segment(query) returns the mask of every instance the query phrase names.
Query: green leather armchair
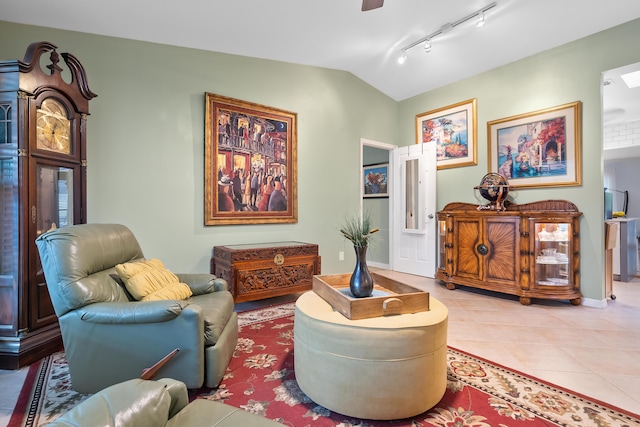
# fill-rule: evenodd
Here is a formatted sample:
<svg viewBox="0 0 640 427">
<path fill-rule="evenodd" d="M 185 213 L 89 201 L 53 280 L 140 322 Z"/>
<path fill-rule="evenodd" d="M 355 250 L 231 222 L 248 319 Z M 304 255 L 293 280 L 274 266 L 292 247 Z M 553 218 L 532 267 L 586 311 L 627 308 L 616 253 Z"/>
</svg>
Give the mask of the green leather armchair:
<svg viewBox="0 0 640 427">
<path fill-rule="evenodd" d="M 115 265 L 144 258 L 142 251 L 130 228 L 117 224 L 81 224 L 57 229 L 40 235 L 36 240 L 49 293 L 59 322 L 73 389 L 82 393 L 94 393 L 108 386 L 127 380 L 140 377 L 143 370 L 150 367 L 176 348 L 181 350 L 156 373 L 160 377 L 173 378 L 182 382 L 189 388 L 216 387 L 222 379 L 237 343 L 238 327 L 233 298 L 225 281 L 210 274 L 177 274 L 180 280 L 191 288 L 194 295 L 185 300 L 137 301 L 131 297 L 115 271 Z"/>
<path fill-rule="evenodd" d="M 281 424 L 223 403 L 198 398 L 189 404 L 187 390 L 184 384 L 176 380 L 163 378 L 157 381 L 147 381 L 139 379 L 131 380 L 111 386 L 94 395 L 46 426 L 51 427 L 95 427 L 99 426 L 138 427 L 153 427 L 157 426 L 182 427 L 196 426 L 201 427 L 266 427 L 283 426 Z"/>
</svg>

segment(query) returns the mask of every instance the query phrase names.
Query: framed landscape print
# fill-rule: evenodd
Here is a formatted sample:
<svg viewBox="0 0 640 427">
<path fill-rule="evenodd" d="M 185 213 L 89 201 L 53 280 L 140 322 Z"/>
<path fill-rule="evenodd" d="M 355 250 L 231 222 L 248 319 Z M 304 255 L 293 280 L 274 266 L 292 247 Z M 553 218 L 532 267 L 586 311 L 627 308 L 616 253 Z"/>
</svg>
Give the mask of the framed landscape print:
<svg viewBox="0 0 640 427">
<path fill-rule="evenodd" d="M 416 143 L 436 143 L 437 169 L 441 169 L 473 165 L 477 165 L 477 125 L 476 98 L 420 114 L 416 116 Z"/>
<path fill-rule="evenodd" d="M 255 224 L 276 223 L 297 223 L 297 114 L 275 108 L 213 94 L 205 93 L 206 102 L 205 115 L 205 225 Z"/>
<path fill-rule="evenodd" d="M 389 197 L 389 163 L 380 163 L 363 166 L 363 198 L 382 198 Z"/>
<path fill-rule="evenodd" d="M 508 180 L 510 186 L 514 188 L 552 187 L 559 186 L 575 186 L 581 184 L 581 102 L 571 103 L 492 121 L 487 123 L 489 153 L 489 171 L 501 174 Z"/>
</svg>

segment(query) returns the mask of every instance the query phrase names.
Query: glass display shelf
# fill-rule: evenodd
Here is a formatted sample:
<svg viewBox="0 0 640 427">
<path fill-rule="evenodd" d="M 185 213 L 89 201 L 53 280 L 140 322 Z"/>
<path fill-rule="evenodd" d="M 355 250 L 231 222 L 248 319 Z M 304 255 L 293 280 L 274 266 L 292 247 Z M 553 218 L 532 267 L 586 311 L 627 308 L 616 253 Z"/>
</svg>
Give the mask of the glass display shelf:
<svg viewBox="0 0 640 427">
<path fill-rule="evenodd" d="M 536 269 L 535 274 L 537 286 L 546 286 L 561 287 L 570 285 L 568 273 L 570 265 L 569 248 L 569 237 L 571 234 L 571 224 L 567 223 L 551 223 L 541 222 L 535 224 L 535 259 Z"/>
</svg>

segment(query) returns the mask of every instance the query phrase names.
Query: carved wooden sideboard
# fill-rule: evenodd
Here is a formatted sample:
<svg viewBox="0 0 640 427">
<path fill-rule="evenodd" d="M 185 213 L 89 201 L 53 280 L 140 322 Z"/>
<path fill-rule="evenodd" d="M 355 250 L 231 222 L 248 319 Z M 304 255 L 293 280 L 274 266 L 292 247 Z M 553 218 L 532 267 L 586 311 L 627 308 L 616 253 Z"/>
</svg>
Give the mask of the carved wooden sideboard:
<svg viewBox="0 0 640 427">
<path fill-rule="evenodd" d="M 505 204 L 505 210 L 478 209 L 478 205 L 467 203 L 451 203 L 438 213 L 439 241 L 437 279 L 445 282 L 448 289 L 455 289 L 456 284 L 496 291 L 519 296 L 520 302 L 525 305 L 531 304 L 531 298 L 552 299 L 567 299 L 575 306 L 581 303 L 579 264 L 580 260 L 579 219 L 582 214 L 573 203 L 562 200 L 547 200 L 519 205 L 512 203 Z"/>
<path fill-rule="evenodd" d="M 288 241 L 268 243 L 214 246 L 210 267 L 211 273 L 226 280 L 236 302 L 250 301 L 305 291 L 312 289 L 313 275 L 321 274 L 321 258 L 318 254 L 318 245 L 299 242 Z"/>
</svg>

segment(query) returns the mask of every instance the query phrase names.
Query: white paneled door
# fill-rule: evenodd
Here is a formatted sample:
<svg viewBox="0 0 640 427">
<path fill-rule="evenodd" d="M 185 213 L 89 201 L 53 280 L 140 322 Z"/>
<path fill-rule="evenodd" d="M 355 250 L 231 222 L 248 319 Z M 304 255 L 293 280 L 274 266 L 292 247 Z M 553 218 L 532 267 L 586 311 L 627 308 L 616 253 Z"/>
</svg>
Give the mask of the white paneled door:
<svg viewBox="0 0 640 427">
<path fill-rule="evenodd" d="M 396 271 L 434 278 L 436 267 L 436 162 L 435 144 L 426 143 L 400 147 L 391 152 L 392 176 L 390 202 L 392 212 L 391 219 L 391 245 L 390 252 L 391 268 Z"/>
</svg>

